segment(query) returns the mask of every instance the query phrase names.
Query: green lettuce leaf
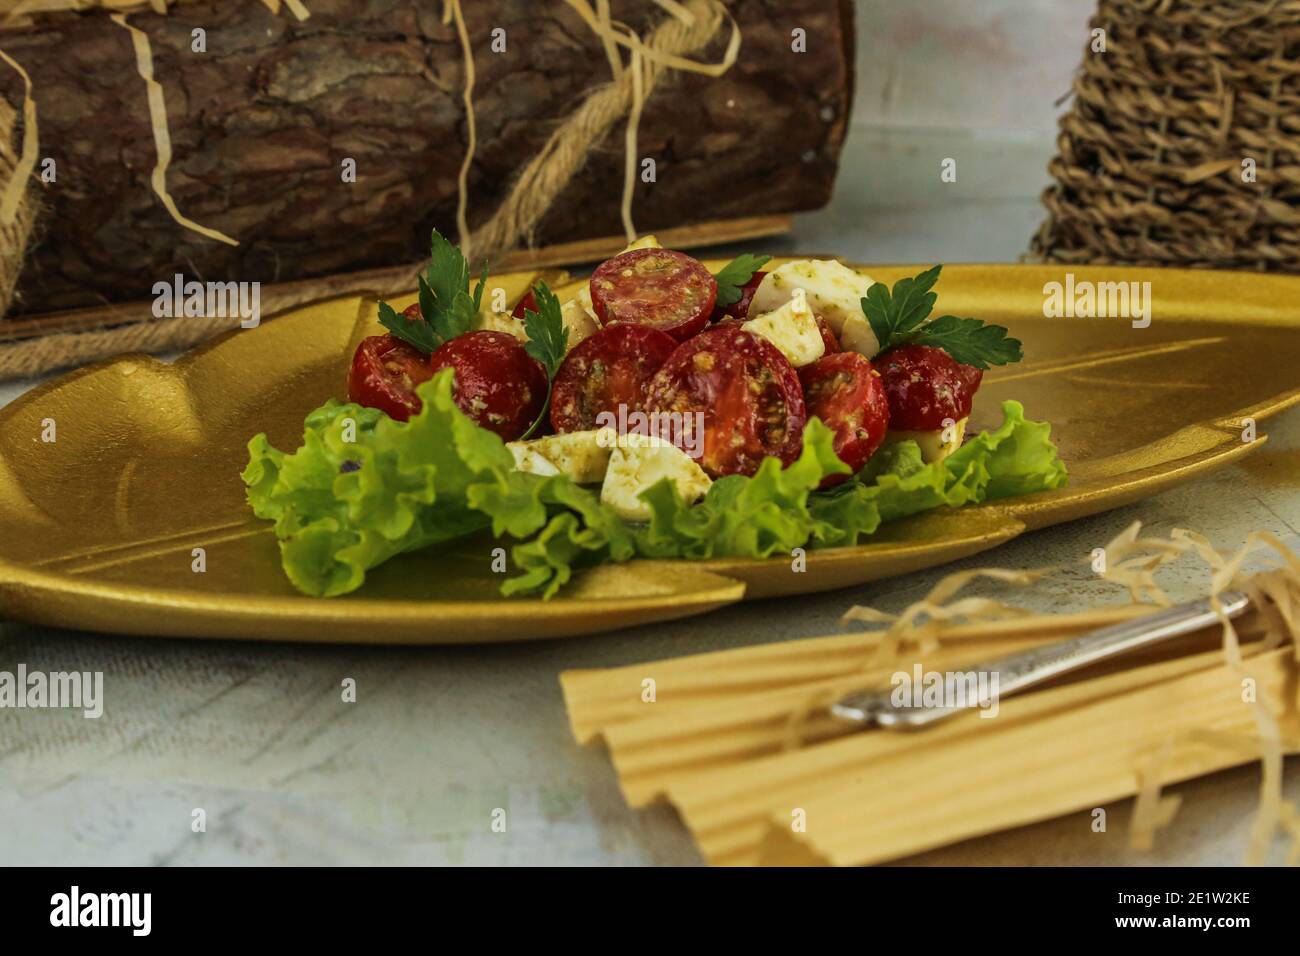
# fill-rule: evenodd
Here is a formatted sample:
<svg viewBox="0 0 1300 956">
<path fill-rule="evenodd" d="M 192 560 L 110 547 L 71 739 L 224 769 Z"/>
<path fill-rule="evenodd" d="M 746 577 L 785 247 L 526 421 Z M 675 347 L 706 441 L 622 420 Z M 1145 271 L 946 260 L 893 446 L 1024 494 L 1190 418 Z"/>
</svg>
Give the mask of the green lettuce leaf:
<svg viewBox="0 0 1300 956">
<path fill-rule="evenodd" d="M 954 507 L 1061 487 L 1067 482 L 1067 472 L 1050 440 L 1050 425 L 1026 420 L 1020 402 L 1003 402 L 1003 423 L 998 428 L 977 434 L 941 463 L 925 463 L 918 444 L 908 439 L 880 449 L 853 481 L 812 497 L 811 511 L 823 524 L 816 538 L 824 545 L 853 544 L 861 534 L 871 534 L 878 524 L 942 506 Z"/>
<path fill-rule="evenodd" d="M 833 432 L 815 418 L 808 422 L 804 435 L 804 448 L 798 459 L 785 469 L 775 458 L 766 458 L 752 477 L 730 476 L 717 480 L 698 504 L 686 505 L 672 484 L 665 479 L 643 492 L 641 498 L 650 506 L 652 517 L 647 527 L 636 534 L 637 552 L 646 557 L 702 559 L 719 556 L 769 557 L 807 544 L 816 524 L 808 505 L 810 495 L 828 474 L 846 474 L 850 469 L 833 454 Z"/>
<path fill-rule="evenodd" d="M 1005 401 L 1002 406 L 1004 421 L 998 428 L 977 434 L 947 458 L 944 464 L 953 482 L 967 489 L 972 497 L 968 500 L 990 500 L 1054 489 L 1064 485 L 1068 477 L 1066 469 L 1050 439 L 1050 424 L 1025 420 L 1023 408 L 1019 402 Z"/>
<path fill-rule="evenodd" d="M 816 491 L 825 477 L 849 472 L 833 451 L 833 432 L 814 418 L 806 425 L 802 455 L 788 467 L 767 459 L 753 477 L 731 476 L 715 482 L 701 501 L 689 506 L 666 479 L 641 493 L 653 516 L 645 526 L 628 526 L 592 492 L 563 475 L 544 477 L 516 472 L 512 455 L 498 436 L 475 425 L 453 402 L 451 370 L 445 370 L 416 389 L 424 408 L 404 424 L 376 410 L 330 400 L 306 417 L 302 447 L 287 455 L 259 434 L 248 443 L 250 461 L 242 474 L 255 515 L 274 522 L 285 572 L 295 586 L 309 595 L 332 596 L 357 589 L 370 569 L 396 555 L 490 527 L 496 537 L 513 539 L 512 556 L 517 575 L 503 583 L 502 593 L 554 595 L 580 567 L 635 557 L 701 559 L 726 556 L 764 558 L 800 547 L 844 546 L 874 532 L 882 522 L 944 505 L 954 506 L 1058 487 L 1067 479 L 1045 424 L 1026 421 L 1019 403 L 1004 402 L 1002 426 L 975 436 L 943 463 L 926 464 L 915 441 L 900 442 L 879 451 L 862 472 L 828 491 Z"/>
<path fill-rule="evenodd" d="M 768 557 L 800 547 L 847 546 L 876 531 L 881 523 L 939 507 L 961 505 L 1058 487 L 1066 483 L 1066 471 L 1049 439 L 1050 426 L 1025 420 L 1021 404 L 1010 400 L 1003 404 L 1004 421 L 999 428 L 977 435 L 943 462 L 926 464 L 916 441 L 901 441 L 881 449 L 856 477 L 824 491 L 815 491 L 826 476 L 846 473 L 848 469 L 832 452 L 832 431 L 815 418 L 807 422 L 802 455 L 784 471 L 774 459 L 765 460 L 753 478 L 730 476 L 715 482 L 701 502 L 688 507 L 666 479 L 641 494 L 653 514 L 647 527 L 636 532 L 637 554 L 655 558 Z"/>
<path fill-rule="evenodd" d="M 490 526 L 496 535 L 533 539 L 518 562 L 529 582 L 538 578 L 537 566 L 549 572 L 537 587 L 566 582 L 582 549 L 623 561 L 631 554 L 630 536 L 594 495 L 561 476 L 545 479 L 515 471 L 513 456 L 498 436 L 476 425 L 457 408 L 452 397 L 452 370 L 445 370 L 416 389 L 424 407 L 406 423 L 397 422 L 377 410 L 331 400 L 306 417 L 302 447 L 292 454 L 281 453 L 261 434 L 249 441 L 250 461 L 243 473 L 250 505 L 257 516 L 274 521 L 285 572 L 295 586 L 309 595 L 330 596 L 350 592 L 362 584 L 367 571 L 397 554 L 429 546 Z M 564 546 L 557 535 L 572 522 L 577 551 Z M 583 534 L 589 522 L 596 531 Z"/>
<path fill-rule="evenodd" d="M 346 593 L 360 586 L 366 571 L 397 554 L 453 538 L 486 526 L 491 519 L 467 504 L 469 486 L 496 478 L 513 469 L 513 457 L 497 436 L 476 426 L 456 408 L 451 397 L 451 370 L 447 370 L 420 388 L 425 407 L 407 423 L 397 422 L 377 410 L 331 400 L 306 417 L 302 447 L 288 456 L 271 447 L 263 434 L 249 442 L 250 461 L 243 475 L 254 514 L 275 520 L 284 570 L 296 587 L 308 594 L 328 596 Z"/>
<path fill-rule="evenodd" d="M 534 537 L 512 548 L 512 557 L 521 574 L 504 582 L 501 590 L 506 596 L 537 591 L 547 600 L 569 581 L 575 569 L 606 561 L 626 561 L 636 554 L 630 529 L 612 509 L 600 503 L 595 494 L 577 485 L 566 476 L 551 476 L 540 480 L 538 497 L 554 514 Z"/>
</svg>

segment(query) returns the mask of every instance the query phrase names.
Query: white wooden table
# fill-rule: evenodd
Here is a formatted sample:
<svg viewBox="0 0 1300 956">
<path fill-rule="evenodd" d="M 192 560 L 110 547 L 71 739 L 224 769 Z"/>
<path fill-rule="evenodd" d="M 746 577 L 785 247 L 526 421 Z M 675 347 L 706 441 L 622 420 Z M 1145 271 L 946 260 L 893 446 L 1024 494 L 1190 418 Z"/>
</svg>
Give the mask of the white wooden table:
<svg viewBox="0 0 1300 956">
<path fill-rule="evenodd" d="M 737 606 L 701 618 L 570 640 L 509 646 L 396 649 L 127 638 L 0 624 L 0 669 L 104 671 L 106 714 L 92 721 L 65 711 L 0 711 L 0 864 L 690 864 L 700 859 L 670 810 L 628 811 L 604 754 L 571 743 L 556 677 L 563 668 L 597 667 L 836 632 L 838 615 L 854 602 L 896 610 L 922 595 L 951 566 L 833 594 Z M 836 202 L 828 210 L 800 218 L 796 232 L 766 249 L 828 253 L 861 261 L 1015 261 L 1042 215 L 1036 198 L 1051 141 L 854 132 Z M 1300 413 L 1293 411 L 1264 426 L 1271 443 L 1245 462 L 1119 511 L 1025 536 L 973 561 L 1020 568 L 1062 563 L 1087 553 L 1138 517 L 1156 534 L 1181 525 L 1201 530 L 1223 547 L 1237 546 L 1248 531 L 1263 527 L 1300 543 L 1300 492 L 1281 478 L 1300 472 Z M 1092 833 L 1089 815 L 1080 814 L 930 853 L 926 863 L 1238 863 L 1256 803 L 1259 769 L 1252 766 L 1181 786 L 1185 808 L 1149 854 L 1127 849 L 1127 803 L 1111 807 L 1107 834 Z M 1095 585 L 1081 584 L 1051 602 L 1059 611 L 1084 607 L 1095 597 Z M 939 157 L 961 155 L 961 182 L 938 184 Z M 357 680 L 357 703 L 340 702 L 340 680 Z M 1300 761 L 1288 767 L 1288 793 L 1300 791 Z M 206 811 L 207 832 L 191 832 L 193 809 Z M 490 827 L 496 808 L 507 810 L 506 833 Z M 0 386 L 0 404 L 27 386 Z"/>
</svg>

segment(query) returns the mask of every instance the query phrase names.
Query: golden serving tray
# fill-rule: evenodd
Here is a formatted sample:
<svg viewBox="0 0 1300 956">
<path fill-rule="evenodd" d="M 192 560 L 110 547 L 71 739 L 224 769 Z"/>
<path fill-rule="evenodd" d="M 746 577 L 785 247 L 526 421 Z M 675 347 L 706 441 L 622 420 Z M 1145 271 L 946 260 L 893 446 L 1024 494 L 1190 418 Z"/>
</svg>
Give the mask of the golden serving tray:
<svg viewBox="0 0 1300 956">
<path fill-rule="evenodd" d="M 1001 399 L 1019 398 L 1031 418 L 1049 420 L 1072 479 L 1062 490 L 970 508 L 933 512 L 887 525 L 865 546 L 808 552 L 806 571 L 794 573 L 790 560 L 640 561 L 591 569 L 553 601 L 500 597 L 486 536 L 399 558 L 372 572 L 363 590 L 341 598 L 315 600 L 296 593 L 282 573 L 270 524 L 256 520 L 247 509 L 241 479 L 249 436 L 263 430 L 283 450 L 298 447 L 304 414 L 330 396 L 343 396 L 346 369 L 357 340 L 378 331 L 373 300 L 353 295 L 294 311 L 251 330 L 234 330 L 171 364 L 132 355 L 75 372 L 31 391 L 0 411 L 0 615 L 46 624 L 119 633 L 366 643 L 481 642 L 574 635 L 696 614 L 742 599 L 827 591 L 929 567 L 994 547 L 1026 531 L 1121 506 L 1248 454 L 1264 440 L 1242 441 L 1243 418 L 1262 419 L 1300 400 L 1300 278 L 1232 273 L 1089 267 L 1070 268 L 1077 282 L 1150 281 L 1153 322 L 1141 330 L 1122 318 L 1045 318 L 1043 285 L 1066 277 L 1062 266 L 948 266 L 941 277 L 938 310 L 1006 324 L 1025 344 L 1026 361 L 987 373 L 970 425 L 976 430 L 993 424 Z M 513 303 L 536 276 L 531 271 L 493 278 Z M 861 267 L 879 280 L 891 282 L 921 267 Z M 202 548 L 206 570 L 196 572 L 196 548 Z M 568 277 L 545 272 L 554 285 Z"/>
</svg>

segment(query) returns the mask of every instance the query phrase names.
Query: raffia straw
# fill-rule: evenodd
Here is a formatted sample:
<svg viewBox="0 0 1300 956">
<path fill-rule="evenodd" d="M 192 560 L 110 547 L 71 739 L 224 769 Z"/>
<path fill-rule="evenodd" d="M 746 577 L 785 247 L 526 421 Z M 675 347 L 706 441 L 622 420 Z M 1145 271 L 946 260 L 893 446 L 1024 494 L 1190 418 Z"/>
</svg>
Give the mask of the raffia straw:
<svg viewBox="0 0 1300 956">
<path fill-rule="evenodd" d="M 1028 616 L 1030 612 L 1018 607 L 989 599 L 967 598 L 947 604 L 953 596 L 972 581 L 983 577 L 1019 586 L 1028 585 L 1050 573 L 1052 569 L 1020 571 L 994 568 L 984 568 L 953 573 L 942 578 L 923 599 L 912 604 L 900 614 L 894 615 L 863 606 L 853 606 L 841 618 L 841 624 L 855 622 L 890 623 L 879 644 L 871 666 L 878 666 L 896 658 L 907 643 L 913 644 L 919 652 L 924 653 L 938 648 L 941 625 L 959 621 L 998 621 L 1011 617 Z"/>
<path fill-rule="evenodd" d="M 151 176 L 152 187 L 173 219 L 181 225 L 204 236 L 234 246 L 239 245 L 238 241 L 216 230 L 204 226 L 181 214 L 166 186 L 166 172 L 172 157 L 172 151 L 163 90 L 154 77 L 152 53 L 148 36 L 141 30 L 128 23 L 124 14 L 116 13 L 109 18 L 130 33 L 137 62 L 137 70 L 146 85 L 149 110 L 156 148 L 157 160 Z"/>
<path fill-rule="evenodd" d="M 300 21 L 305 21 L 310 17 L 310 13 L 300 0 L 284 0 L 284 4 L 294 15 Z M 274 16 L 279 14 L 281 5 L 281 0 L 261 0 Z"/>
<path fill-rule="evenodd" d="M 1276 537 L 1266 532 L 1253 532 L 1235 554 L 1225 559 L 1202 535 L 1176 528 L 1168 541 L 1139 538 L 1140 525 L 1135 523 L 1107 546 L 1109 568 L 1104 576 L 1128 586 L 1135 596 L 1141 592 L 1166 605 L 1171 602 L 1154 580 L 1153 571 L 1185 554 L 1194 554 L 1211 568 L 1210 597 L 1221 619 L 1224 659 L 1238 680 L 1259 684 L 1257 677 L 1244 663 L 1236 628 L 1218 603 L 1218 595 L 1230 588 L 1244 588 L 1274 626 L 1275 637 L 1279 621 L 1294 642 L 1299 634 L 1291 610 L 1294 592 L 1300 591 L 1300 560 Z M 1280 703 L 1269 700 L 1261 687 L 1254 712 L 1257 728 L 1256 737 L 1243 743 L 1256 748 L 1263 767 L 1259 808 L 1252 829 L 1246 860 L 1253 865 L 1263 862 L 1269 842 L 1283 820 L 1281 731 L 1275 714 L 1281 713 Z M 1131 826 L 1131 837 L 1135 847 L 1150 848 L 1156 830 L 1172 821 L 1175 808 L 1161 800 L 1161 774 L 1179 740 L 1170 740 L 1148 759 L 1140 772 L 1141 784 Z M 1239 572 L 1243 563 L 1262 544 L 1281 555 L 1289 573 L 1266 573 L 1244 580 Z"/>
<path fill-rule="evenodd" d="M 28 175 L 19 171 L 24 159 L 13 150 L 11 143 L 16 123 L 17 115 L 4 99 L 0 97 L 0 180 L 9 175 L 10 187 L 18 186 L 11 220 L 0 219 L 0 304 L 8 302 L 13 296 L 35 220 L 36 202 L 33 189 L 28 188 Z M 34 108 L 31 114 L 33 121 L 24 138 L 35 144 Z"/>
<path fill-rule="evenodd" d="M 612 38 L 612 18 L 609 0 L 596 0 L 594 15 L 598 22 L 606 28 L 597 32 L 607 59 L 611 68 L 611 78 L 616 81 L 621 77 L 624 67 L 616 45 Z M 573 0 L 572 6 L 577 6 L 583 4 L 585 0 Z"/>
<path fill-rule="evenodd" d="M 632 213 L 637 167 L 637 145 L 639 126 L 645 94 L 645 80 L 642 55 L 637 51 L 633 51 L 630 57 L 629 69 L 632 79 L 633 96 L 626 129 L 624 182 L 620 210 L 625 236 L 629 244 L 636 240 L 637 234 Z"/>
<path fill-rule="evenodd" d="M 1190 741 L 1248 750 L 1262 762 L 1260 801 L 1246 856 L 1248 864 L 1263 863 L 1270 840 L 1280 827 L 1300 842 L 1300 815 L 1282 796 L 1283 735 L 1276 716 L 1284 711 L 1282 703 L 1269 698 L 1257 677 L 1244 661 L 1236 628 L 1219 603 L 1219 595 L 1232 588 L 1246 590 L 1258 612 L 1268 623 L 1266 647 L 1275 647 L 1288 637 L 1300 660 L 1300 558 L 1270 532 L 1254 531 L 1234 554 L 1225 557 L 1202 536 L 1186 529 L 1174 529 L 1168 539 L 1141 538 L 1141 522 L 1134 522 L 1105 546 L 1106 566 L 1100 577 L 1129 591 L 1131 601 L 1169 607 L 1173 602 L 1154 578 L 1157 570 L 1187 554 L 1200 558 L 1211 570 L 1208 595 L 1221 620 L 1223 659 L 1238 680 L 1251 680 L 1257 688 L 1256 735 L 1231 737 L 1195 730 L 1169 738 L 1138 767 L 1139 788 L 1130 827 L 1130 841 L 1135 848 L 1150 849 L 1156 832 L 1174 820 L 1180 802 L 1162 795 L 1163 773 L 1179 745 Z M 1027 611 L 986 599 L 954 599 L 959 590 L 977 578 L 985 577 L 1020 585 L 1039 579 L 1051 569 L 1020 573 L 996 569 L 977 569 L 946 576 L 922 599 L 895 616 L 862 606 L 850 609 L 841 620 L 891 624 L 880 642 L 875 666 L 899 652 L 906 642 L 915 643 L 922 652 L 937 648 L 944 623 L 980 614 L 995 620 Z M 792 712 L 786 745 L 800 746 L 809 720 L 829 703 L 822 692 L 810 696 Z M 1284 569 L 1243 577 L 1241 565 L 1263 545 L 1282 557 Z M 1300 853 L 1298 842 L 1291 853 Z"/>
<path fill-rule="evenodd" d="M 28 181 L 36 165 L 38 149 L 38 132 L 36 108 L 32 95 L 32 81 L 26 70 L 1 49 L 0 58 L 19 74 L 24 83 L 23 110 L 23 138 L 21 151 L 16 162 L 8 172 L 8 180 L 0 197 L 0 227 L 12 227 L 19 218 L 19 208 L 27 191 Z M 9 149 L 9 136 L 12 131 L 12 118 L 5 123 L 5 149 Z M 8 302 L 9 293 L 0 295 L 0 315 L 4 304 Z M 17 248 L 20 261 L 25 249 L 25 233 L 24 242 Z M 5 248 L 10 248 L 7 241 Z"/>
<path fill-rule="evenodd" d="M 458 198 L 456 215 L 457 231 L 462 251 L 467 261 L 472 260 L 473 239 L 468 226 L 467 214 L 468 202 L 468 177 L 477 146 L 476 120 L 473 97 L 473 90 L 475 82 L 475 66 L 472 47 L 461 9 L 460 0 L 444 0 L 443 21 L 444 25 L 454 20 L 463 55 L 464 84 L 462 97 L 465 107 L 467 131 L 467 146 L 458 174 Z"/>
<path fill-rule="evenodd" d="M 1108 567 L 1103 577 L 1128 587 L 1136 600 L 1141 595 L 1166 606 L 1173 603 L 1154 580 L 1154 571 L 1187 553 L 1197 556 L 1211 569 L 1210 598 L 1221 619 L 1224 659 L 1238 680 L 1261 684 L 1244 662 L 1235 625 L 1223 611 L 1217 597 L 1230 588 L 1246 589 L 1258 611 L 1270 622 L 1270 642 L 1276 645 L 1286 633 L 1295 645 L 1300 635 L 1295 609 L 1300 591 L 1300 559 L 1270 532 L 1253 532 L 1235 554 L 1226 558 L 1201 535 L 1184 529 L 1174 529 L 1168 541 L 1139 538 L 1140 524 L 1136 522 L 1107 545 Z M 1260 803 L 1246 857 L 1248 864 L 1263 863 L 1272 834 L 1285 822 L 1289 833 L 1293 809 L 1288 810 L 1281 791 L 1283 748 L 1276 714 L 1282 713 L 1280 702 L 1269 701 L 1261 687 L 1254 713 L 1257 726 L 1256 738 L 1241 740 L 1243 745 L 1256 747 L 1262 767 Z M 1176 807 L 1161 800 L 1161 773 L 1178 741 L 1170 740 L 1140 770 L 1140 788 L 1131 825 L 1131 837 L 1135 847 L 1150 848 L 1156 830 L 1172 821 Z M 1286 571 L 1264 573 L 1246 579 L 1241 576 L 1241 566 L 1262 544 L 1282 556 Z"/>
</svg>

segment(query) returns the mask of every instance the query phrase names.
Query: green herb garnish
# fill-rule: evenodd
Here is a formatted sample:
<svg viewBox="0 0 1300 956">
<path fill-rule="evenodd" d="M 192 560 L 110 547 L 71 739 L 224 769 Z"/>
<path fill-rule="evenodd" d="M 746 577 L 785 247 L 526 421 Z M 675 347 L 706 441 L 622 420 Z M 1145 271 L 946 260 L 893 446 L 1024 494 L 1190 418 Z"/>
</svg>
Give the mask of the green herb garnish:
<svg viewBox="0 0 1300 956">
<path fill-rule="evenodd" d="M 525 349 L 528 354 L 544 365 L 549 378 L 554 376 L 566 353 L 569 330 L 564 326 L 561 306 L 557 298 L 544 281 L 538 281 L 533 290 L 538 310 L 525 309 L 524 316 L 525 331 L 528 337 Z"/>
<path fill-rule="evenodd" d="M 751 280 L 754 273 L 770 260 L 772 256 L 764 255 L 742 254 L 734 259 L 716 274 L 717 291 L 716 306 L 722 308 L 735 304 L 741 298 L 741 288 Z"/>
<path fill-rule="evenodd" d="M 468 331 L 473 327 L 480 307 L 488 273 L 488 265 L 485 261 L 473 295 L 469 291 L 469 265 L 458 248 L 434 229 L 431 235 L 431 263 L 418 278 L 421 319 L 408 319 L 381 300 L 378 307 L 380 323 L 398 338 L 425 352 L 432 352 L 449 340 Z"/>
<path fill-rule="evenodd" d="M 891 293 L 883 282 L 872 285 L 861 300 L 861 306 L 882 351 L 907 344 L 920 344 L 942 349 L 957 362 L 981 369 L 1020 361 L 1023 356 L 1020 340 L 1008 337 L 1006 327 L 987 324 L 977 319 L 946 315 L 928 319 L 938 296 L 932 290 L 943 266 L 937 265 L 916 276 L 902 279 L 895 283 Z"/>
<path fill-rule="evenodd" d="M 531 436 L 548 413 L 554 377 L 566 354 L 569 331 L 564 325 L 562 311 L 559 301 L 544 281 L 538 281 L 533 290 L 538 310 L 524 309 L 524 325 L 528 340 L 524 347 L 526 352 L 545 367 L 548 381 L 547 394 L 540 413 L 519 440 L 524 440 Z"/>
</svg>

